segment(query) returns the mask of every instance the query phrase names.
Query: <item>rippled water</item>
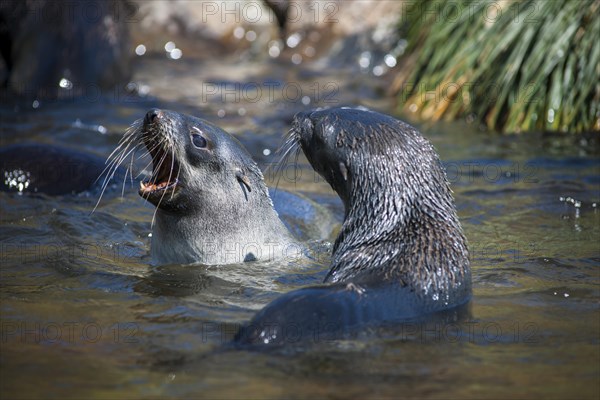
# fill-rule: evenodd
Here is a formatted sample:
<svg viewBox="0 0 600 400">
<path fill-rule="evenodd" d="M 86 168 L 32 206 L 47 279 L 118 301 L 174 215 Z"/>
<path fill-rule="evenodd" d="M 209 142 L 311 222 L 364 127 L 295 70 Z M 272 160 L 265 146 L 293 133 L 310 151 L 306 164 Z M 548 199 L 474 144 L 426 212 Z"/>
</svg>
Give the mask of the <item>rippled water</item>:
<svg viewBox="0 0 600 400">
<path fill-rule="evenodd" d="M 224 267 L 180 266 L 150 267 L 147 256 L 153 211 L 130 186 L 113 188 L 92 215 L 98 192 L 58 197 L 0 193 L 1 395 L 8 397 L 106 398 L 110 397 L 305 398 L 397 398 L 598 398 L 600 391 L 600 210 L 600 166 L 597 146 L 574 139 L 540 135 L 502 136 L 480 132 L 475 126 L 457 123 L 421 127 L 445 161 L 472 255 L 474 293 L 469 318 L 458 324 L 409 324 L 372 330 L 354 339 L 267 352 L 234 350 L 226 345 L 238 327 L 278 294 L 322 280 L 328 268 L 327 253 L 316 259 L 274 264 L 251 263 Z M 245 62 L 243 66 L 234 60 L 181 60 L 177 62 L 149 57 L 139 65 L 135 81 L 151 94 L 143 98 L 118 92 L 101 97 L 58 102 L 41 102 L 35 110 L 30 103 L 1 105 L 2 145 L 26 141 L 61 144 L 105 156 L 115 147 L 124 129 L 151 107 L 169 108 L 207 118 L 235 134 L 264 167 L 276 160 L 273 154 L 296 111 L 317 105 L 362 104 L 393 112 L 384 94 L 385 82 L 347 68 L 318 65 L 294 67 L 282 62 Z M 288 223 L 301 225 L 305 237 L 317 232 L 332 241 L 342 217 L 341 204 L 331 190 L 306 167 L 300 166 L 301 179 L 279 179 L 279 188 L 303 194 L 328 208 L 331 217 L 316 222 L 290 210 L 282 212 Z M 257 86 L 264 90 L 256 99 Z"/>
</svg>

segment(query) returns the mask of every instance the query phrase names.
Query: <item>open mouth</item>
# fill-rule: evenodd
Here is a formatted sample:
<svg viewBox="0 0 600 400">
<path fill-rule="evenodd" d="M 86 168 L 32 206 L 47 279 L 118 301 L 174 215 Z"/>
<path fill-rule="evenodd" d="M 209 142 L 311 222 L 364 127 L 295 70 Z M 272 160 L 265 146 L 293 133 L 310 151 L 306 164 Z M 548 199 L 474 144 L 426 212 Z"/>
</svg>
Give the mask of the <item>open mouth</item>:
<svg viewBox="0 0 600 400">
<path fill-rule="evenodd" d="M 162 146 L 151 140 L 147 140 L 145 144 L 152 157 L 153 170 L 152 175 L 149 179 L 140 182 L 140 188 L 139 192 L 142 197 L 147 198 L 155 198 L 157 195 L 161 197 L 170 191 L 174 191 L 177 187 L 178 183 L 179 166 L 177 161 L 173 156 L 172 152 L 167 150 Z"/>
</svg>

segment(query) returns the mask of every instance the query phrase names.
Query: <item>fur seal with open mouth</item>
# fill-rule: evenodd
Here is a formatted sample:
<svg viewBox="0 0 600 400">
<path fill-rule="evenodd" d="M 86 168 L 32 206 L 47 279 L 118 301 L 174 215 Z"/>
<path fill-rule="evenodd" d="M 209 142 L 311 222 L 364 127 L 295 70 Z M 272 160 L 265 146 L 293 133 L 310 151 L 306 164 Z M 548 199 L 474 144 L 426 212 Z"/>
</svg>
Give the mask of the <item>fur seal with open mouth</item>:
<svg viewBox="0 0 600 400">
<path fill-rule="evenodd" d="M 172 111 L 155 109 L 148 111 L 143 120 L 137 120 L 123 138 L 121 145 L 112 153 L 106 181 L 110 180 L 111 171 L 143 145 L 152 157 L 152 173 L 149 179 L 140 183 L 139 195 L 157 207 L 152 234 L 151 253 L 153 262 L 160 264 L 185 264 L 189 263 L 218 264 L 228 264 L 259 260 L 272 260 L 299 254 L 300 246 L 281 221 L 275 211 L 260 169 L 242 145 L 232 136 L 220 128 L 202 119 Z"/>
</svg>

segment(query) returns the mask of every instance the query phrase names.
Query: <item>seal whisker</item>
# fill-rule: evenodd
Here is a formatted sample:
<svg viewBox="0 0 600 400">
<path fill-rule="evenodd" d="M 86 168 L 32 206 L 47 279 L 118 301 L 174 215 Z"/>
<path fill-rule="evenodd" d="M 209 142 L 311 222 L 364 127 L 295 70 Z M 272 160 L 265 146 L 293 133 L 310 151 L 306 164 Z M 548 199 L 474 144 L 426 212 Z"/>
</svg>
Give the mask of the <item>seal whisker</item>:
<svg viewBox="0 0 600 400">
<path fill-rule="evenodd" d="M 167 182 L 170 182 L 173 174 L 173 169 L 175 166 L 175 159 L 174 155 L 171 150 L 172 149 L 167 149 L 160 162 L 161 169 L 163 164 L 167 158 L 169 151 L 171 151 L 171 167 L 169 170 L 169 177 L 167 178 Z M 160 204 L 165 197 L 165 194 L 168 192 L 163 192 L 158 202 L 159 206 Z"/>
<path fill-rule="evenodd" d="M 140 147 L 141 143 L 138 141 L 136 144 L 135 142 L 138 138 L 132 135 L 127 144 L 123 150 L 118 157 L 114 158 L 112 172 L 109 179 L 112 179 L 117 169 L 123 162 L 126 158 L 130 157 L 130 161 L 125 171 L 123 179 L 121 194 L 122 198 L 124 195 L 125 187 L 128 174 L 130 177 L 130 183 L 133 187 L 133 175 L 135 154 L 136 150 Z M 134 143 L 135 143 L 133 147 L 130 150 L 129 147 Z"/>
<path fill-rule="evenodd" d="M 117 147 L 109 156 L 106 161 L 108 170 L 113 169 L 113 174 L 116 169 L 129 154 L 128 150 L 132 143 L 139 139 L 139 125 L 137 128 L 134 121 L 134 125 L 127 129 L 126 133 L 121 139 Z M 134 149 L 141 143 L 137 142 Z"/>
<path fill-rule="evenodd" d="M 137 179 L 138 178 L 147 171 L 147 169 L 151 167 L 152 165 L 152 160 L 151 160 L 146 163 L 146 164 L 139 172 L 136 176 L 135 178 Z"/>
<path fill-rule="evenodd" d="M 182 170 L 178 168 L 177 171 L 177 173 L 175 177 L 175 182 L 178 183 L 179 181 L 179 176 L 181 171 Z M 171 194 L 171 200 L 172 200 L 175 193 L 174 194 L 174 190 Z M 174 162 L 173 160 L 172 168 L 174 168 Z M 174 160 L 174 157 L 171 158 Z M 170 181 L 170 176 L 169 179 Z"/>
<path fill-rule="evenodd" d="M 127 142 L 127 147 L 130 142 L 138 137 L 140 132 L 141 124 L 141 120 L 136 120 L 131 126 L 127 128 L 124 134 L 119 141 L 117 146 L 111 153 L 107 158 L 107 162 L 120 151 Z"/>
<path fill-rule="evenodd" d="M 133 156 L 135 152 L 140 145 L 139 143 L 130 149 L 129 150 L 129 145 L 125 148 L 119 156 L 115 158 L 116 159 L 112 162 L 112 166 L 111 169 L 107 175 L 107 179 L 105 179 L 105 183 L 109 183 L 106 181 L 110 181 L 114 176 L 118 168 L 123 162 L 130 154 Z"/>
<path fill-rule="evenodd" d="M 123 159 L 119 160 L 115 158 L 105 169 L 100 175 L 97 179 L 98 179 L 107 172 L 101 187 L 101 192 L 97 201 L 91 213 L 93 214 L 99 205 L 102 198 L 107 188 L 109 183 L 118 169 Z M 122 194 L 123 196 L 123 191 Z"/>
<path fill-rule="evenodd" d="M 167 182 L 171 182 L 173 172 L 175 165 L 175 157 L 169 141 L 165 138 L 160 141 L 164 144 L 165 151 L 162 158 L 160 162 L 159 169 L 163 167 L 161 166 L 169 155 L 171 160 L 171 164 L 168 179 L 167 177 Z M 151 227 L 153 227 L 155 222 L 156 214 L 167 192 L 164 190 L 159 200 L 154 212 L 151 224 Z M 171 197 L 175 194 L 172 192 Z"/>
<path fill-rule="evenodd" d="M 111 175 L 110 171 L 117 167 L 124 158 L 123 155 L 127 150 L 130 144 L 131 139 L 127 138 L 127 144 L 123 149 L 123 145 L 126 143 L 122 138 L 119 145 L 118 145 L 117 149 L 113 150 L 105 162 L 106 166 L 98 177 L 96 181 L 101 177 L 108 171 L 107 177 Z"/>
<path fill-rule="evenodd" d="M 125 183 L 127 179 L 127 175 L 129 172 L 131 186 L 133 186 L 133 179 L 134 181 L 133 174 L 134 165 L 133 163 L 134 161 L 135 151 L 139 144 L 135 144 L 137 145 L 129 152 L 131 153 L 130 162 L 127 168 L 126 167 L 125 175 L 123 181 L 121 196 L 124 197 Z"/>
<path fill-rule="evenodd" d="M 141 160 L 144 158 L 148 157 L 149 159 L 144 166 L 140 170 L 138 174 L 136 175 L 136 179 L 138 178 L 148 170 L 153 164 L 153 159 L 151 155 L 150 150 L 146 149 L 148 150 L 141 153 L 137 158 L 137 160 Z M 156 149 L 156 145 L 155 144 L 152 148 L 152 152 Z"/>
<path fill-rule="evenodd" d="M 296 153 L 296 161 L 300 150 L 298 143 L 297 136 L 294 129 L 290 129 L 286 135 L 285 140 L 281 147 L 276 151 L 276 155 L 278 155 L 279 159 L 276 163 L 275 173 L 277 177 L 277 180 L 275 188 L 277 189 L 282 175 L 282 172 L 286 165 L 289 157 L 294 150 Z"/>
<path fill-rule="evenodd" d="M 162 167 L 162 165 L 166 159 L 168 155 L 169 154 L 165 151 L 162 155 L 160 159 L 156 164 L 155 170 L 159 172 Z M 158 176 L 155 175 L 155 171 L 153 171 L 152 175 L 150 178 L 150 182 L 153 184 L 157 184 L 157 182 Z"/>
<path fill-rule="evenodd" d="M 91 213 L 93 214 L 99 205 L 102 198 L 107 188 L 109 183 L 113 178 L 118 168 L 127 157 L 131 154 L 133 155 L 140 143 L 134 143 L 139 139 L 141 120 L 137 120 L 128 128 L 123 136 L 119 141 L 119 143 L 116 149 L 112 151 L 105 162 L 106 166 L 95 181 L 97 182 L 104 174 L 104 179 L 101 188 L 101 192 L 97 201 Z M 124 181 L 123 185 L 122 196 L 124 195 L 124 185 L 127 174 L 128 168 L 125 173 Z M 130 145 L 135 144 L 130 150 Z"/>
<path fill-rule="evenodd" d="M 135 148 L 141 144 L 139 142 L 134 149 L 134 150 L 131 155 L 129 164 L 128 169 L 130 172 L 130 182 L 133 187 L 133 180 L 134 182 L 133 173 L 134 166 L 135 152 Z"/>
<path fill-rule="evenodd" d="M 139 172 L 136 176 L 136 178 L 138 178 L 148 170 L 152 165 L 152 160 L 150 157 L 150 159 Z M 145 155 L 138 157 L 138 161 L 139 160 L 147 156 L 147 154 L 143 154 Z"/>
</svg>

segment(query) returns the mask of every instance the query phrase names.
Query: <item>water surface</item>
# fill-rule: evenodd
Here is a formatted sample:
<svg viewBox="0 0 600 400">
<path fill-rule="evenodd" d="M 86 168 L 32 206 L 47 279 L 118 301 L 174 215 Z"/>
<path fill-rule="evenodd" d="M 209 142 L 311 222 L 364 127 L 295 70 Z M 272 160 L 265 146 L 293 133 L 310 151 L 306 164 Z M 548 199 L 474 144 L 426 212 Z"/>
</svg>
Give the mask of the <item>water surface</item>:
<svg viewBox="0 0 600 400">
<path fill-rule="evenodd" d="M 240 324 L 281 293 L 321 281 L 329 268 L 327 252 L 312 260 L 294 260 L 273 264 L 250 263 L 230 266 L 178 266 L 150 267 L 148 255 L 153 209 L 137 195 L 137 188 L 116 183 L 92 215 L 98 192 L 52 197 L 35 194 L 0 193 L 1 394 L 7 398 L 59 397 L 72 398 L 206 397 L 211 398 L 501 398 L 598 398 L 600 391 L 600 247 L 600 166 L 597 147 L 573 138 L 548 135 L 500 136 L 483 132 L 465 122 L 421 126 L 446 165 L 472 256 L 474 294 L 469 318 L 456 324 L 413 324 L 369 330 L 355 338 L 269 352 L 239 351 L 226 346 Z M 128 125 L 152 107 L 169 108 L 203 117 L 235 134 L 264 168 L 276 160 L 275 153 L 294 113 L 308 107 L 359 103 L 393 114 L 393 105 L 384 97 L 385 81 L 344 67 L 317 64 L 294 67 L 284 62 L 198 59 L 170 60 L 149 56 L 141 61 L 134 81 L 146 96 L 131 95 L 121 91 L 75 100 L 14 103 L 1 105 L 2 145 L 26 141 L 61 144 L 107 157 Z M 332 241 L 343 212 L 339 199 L 299 158 L 300 179 L 278 179 L 279 188 L 302 193 L 329 209 L 331 234 L 325 240 Z M 267 173 L 270 186 L 278 182 Z"/>
</svg>

